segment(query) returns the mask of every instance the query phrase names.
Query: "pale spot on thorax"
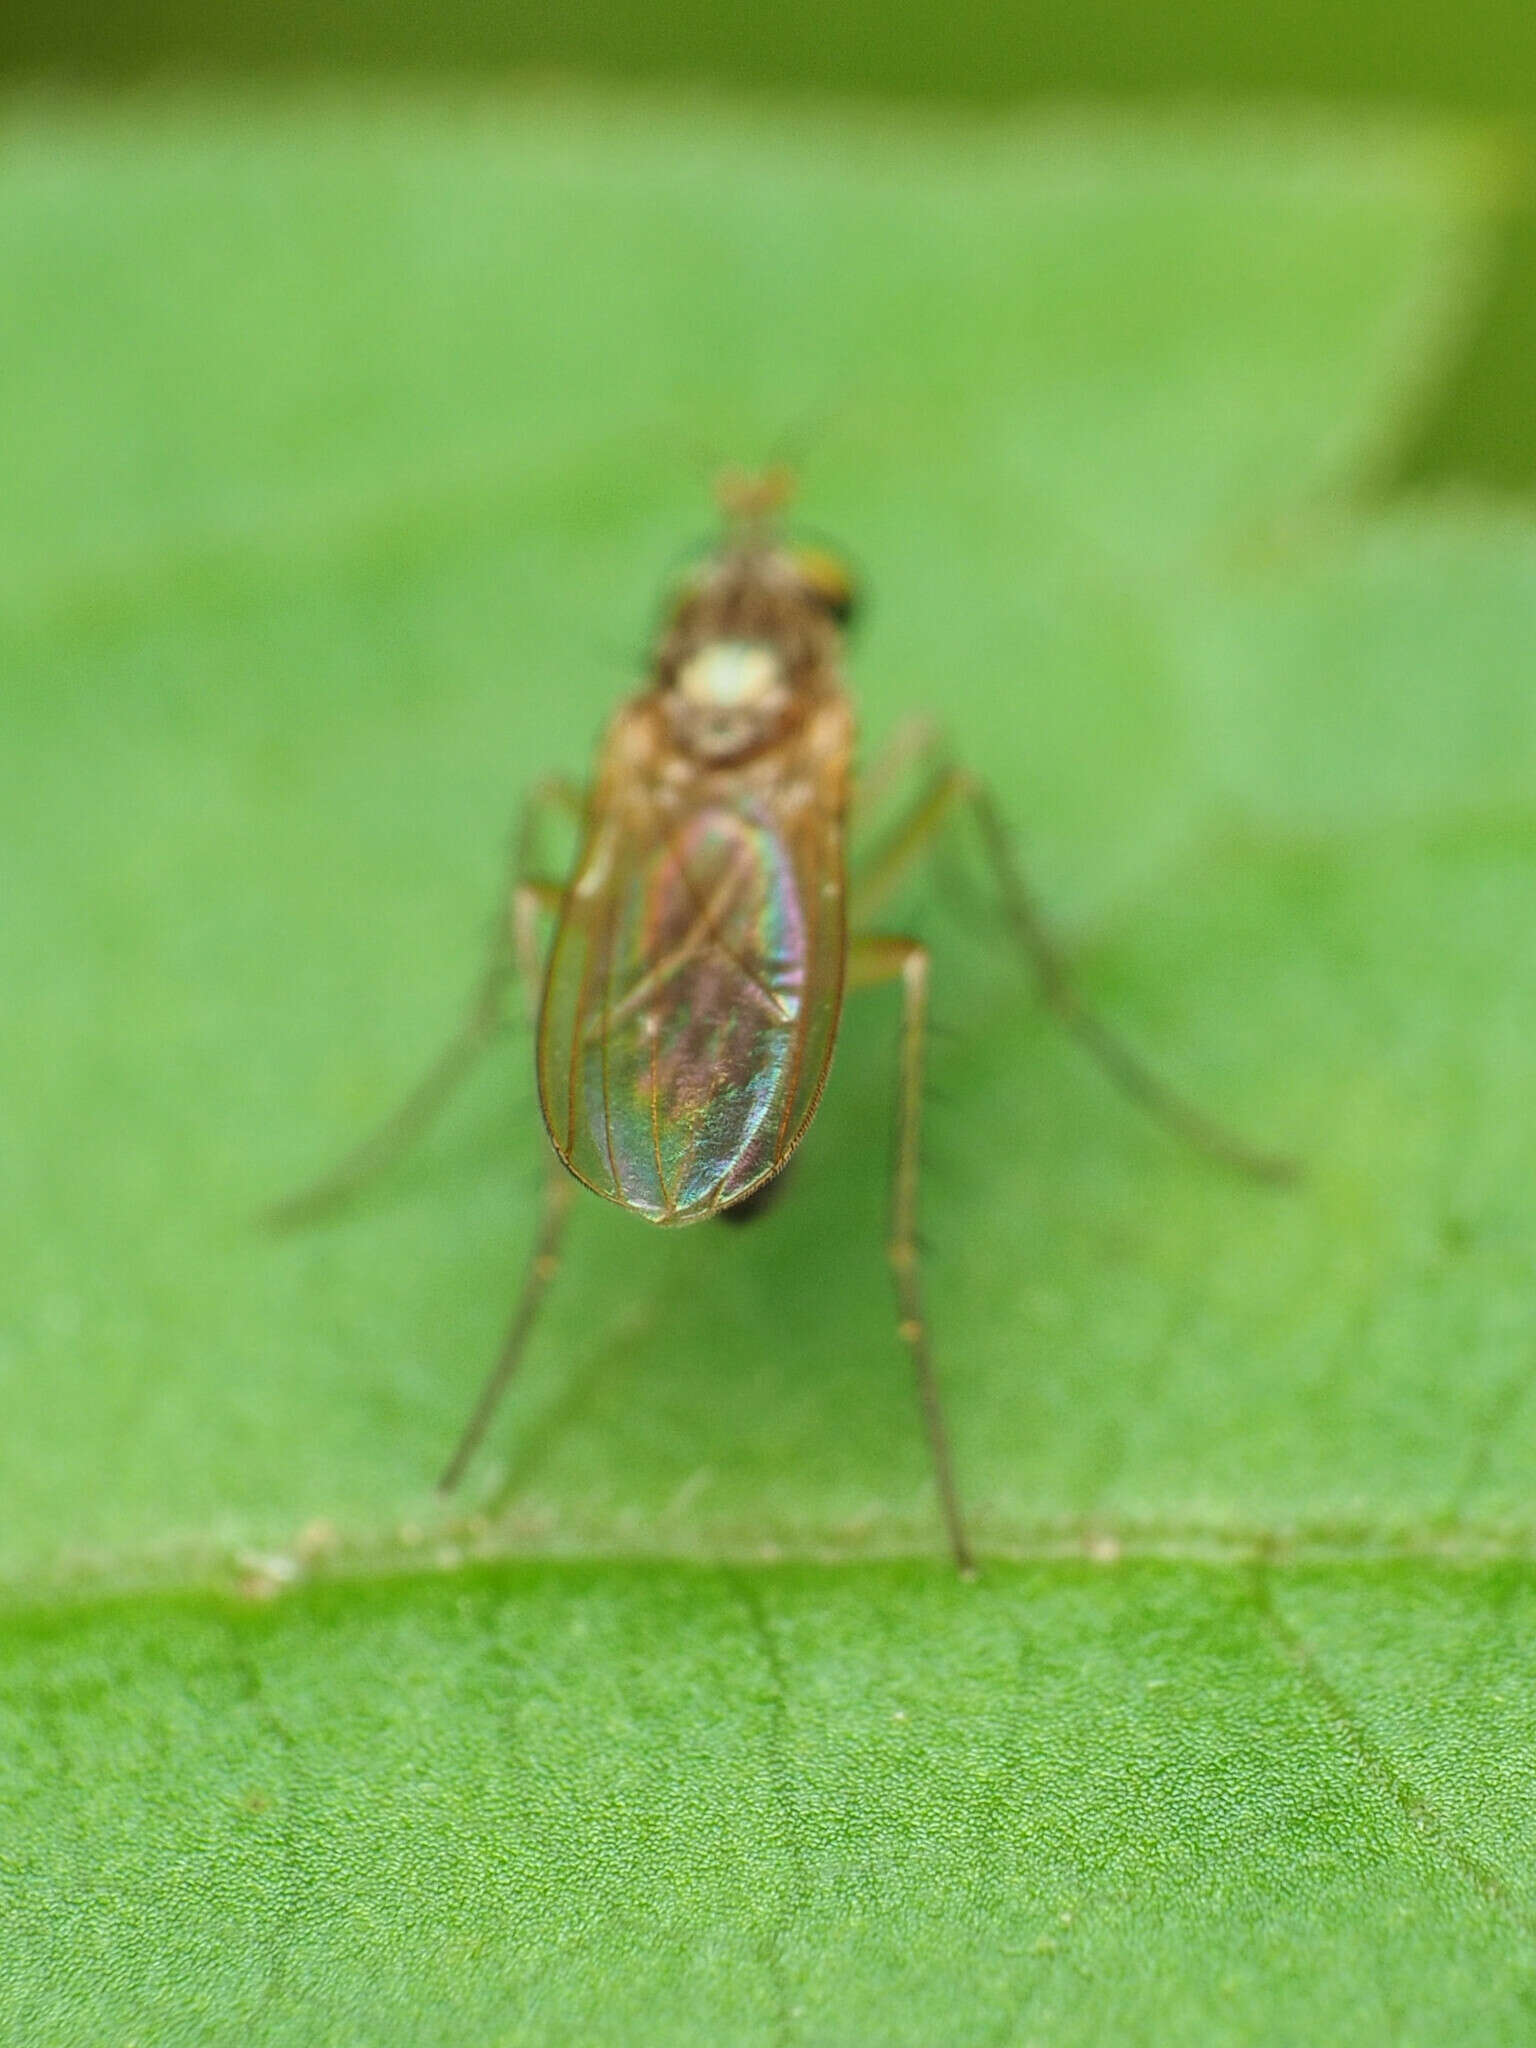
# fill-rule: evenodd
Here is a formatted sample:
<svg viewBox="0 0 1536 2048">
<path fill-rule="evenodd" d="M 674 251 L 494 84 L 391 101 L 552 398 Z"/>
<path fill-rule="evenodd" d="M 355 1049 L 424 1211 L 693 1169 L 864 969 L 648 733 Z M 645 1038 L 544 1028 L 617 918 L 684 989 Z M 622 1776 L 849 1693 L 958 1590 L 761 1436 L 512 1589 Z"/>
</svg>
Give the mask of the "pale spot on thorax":
<svg viewBox="0 0 1536 2048">
<path fill-rule="evenodd" d="M 709 643 L 687 661 L 678 673 L 677 687 L 684 700 L 702 710 L 754 710 L 768 708 L 782 696 L 784 681 L 780 660 L 772 647 L 750 642 L 722 641 Z"/>
</svg>

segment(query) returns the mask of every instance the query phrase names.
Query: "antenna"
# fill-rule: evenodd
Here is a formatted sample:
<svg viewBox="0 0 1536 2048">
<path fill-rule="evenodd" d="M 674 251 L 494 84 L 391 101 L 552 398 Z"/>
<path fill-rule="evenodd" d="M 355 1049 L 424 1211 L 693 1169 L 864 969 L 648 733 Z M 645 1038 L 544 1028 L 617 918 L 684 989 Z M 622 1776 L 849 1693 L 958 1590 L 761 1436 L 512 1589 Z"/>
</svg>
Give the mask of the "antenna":
<svg viewBox="0 0 1536 2048">
<path fill-rule="evenodd" d="M 727 522 L 754 530 L 760 529 L 794 497 L 795 476 L 785 464 L 772 464 L 756 474 L 733 467 L 720 472 L 715 483 L 715 497 Z"/>
</svg>

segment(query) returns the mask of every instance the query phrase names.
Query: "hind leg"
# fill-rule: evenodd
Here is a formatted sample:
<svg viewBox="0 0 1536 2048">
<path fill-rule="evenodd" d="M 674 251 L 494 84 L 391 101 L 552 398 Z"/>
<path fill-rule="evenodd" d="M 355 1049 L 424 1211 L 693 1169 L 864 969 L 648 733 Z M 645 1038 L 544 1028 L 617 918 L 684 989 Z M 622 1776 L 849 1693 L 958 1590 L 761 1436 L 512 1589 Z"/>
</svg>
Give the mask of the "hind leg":
<svg viewBox="0 0 1536 2048">
<path fill-rule="evenodd" d="M 487 963 L 458 1029 L 398 1108 L 326 1173 L 262 1213 L 264 1222 L 277 1229 L 296 1227 L 348 1202 L 358 1191 L 393 1165 L 425 1132 L 501 1029 L 506 994 L 512 981 L 521 978 L 530 1008 L 536 1003 L 538 974 L 537 922 L 541 912 L 558 909 L 563 885 L 529 875 L 540 817 L 553 805 L 580 810 L 580 794 L 563 784 L 547 782 L 530 793 L 516 837 L 504 903 L 496 921 Z"/>
</svg>

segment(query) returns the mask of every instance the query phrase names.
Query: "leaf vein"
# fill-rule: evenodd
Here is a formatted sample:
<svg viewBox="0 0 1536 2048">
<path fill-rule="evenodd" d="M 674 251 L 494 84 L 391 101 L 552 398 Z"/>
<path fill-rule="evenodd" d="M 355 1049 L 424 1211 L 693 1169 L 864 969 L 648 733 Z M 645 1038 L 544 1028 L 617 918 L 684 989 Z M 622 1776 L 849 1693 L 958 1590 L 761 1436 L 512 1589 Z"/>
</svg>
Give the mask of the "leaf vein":
<svg viewBox="0 0 1536 2048">
<path fill-rule="evenodd" d="M 1360 1768 L 1395 1805 L 1416 1836 L 1443 1866 L 1470 1886 L 1530 1938 L 1536 1939 L 1536 1914 L 1516 1897 L 1502 1873 L 1459 1835 L 1445 1814 L 1419 1789 L 1323 1670 L 1314 1651 L 1279 1611 L 1273 1596 L 1272 1573 L 1262 1563 L 1254 1572 L 1254 1600 L 1263 1626 L 1285 1664 L 1293 1670 L 1341 1743 Z"/>
</svg>

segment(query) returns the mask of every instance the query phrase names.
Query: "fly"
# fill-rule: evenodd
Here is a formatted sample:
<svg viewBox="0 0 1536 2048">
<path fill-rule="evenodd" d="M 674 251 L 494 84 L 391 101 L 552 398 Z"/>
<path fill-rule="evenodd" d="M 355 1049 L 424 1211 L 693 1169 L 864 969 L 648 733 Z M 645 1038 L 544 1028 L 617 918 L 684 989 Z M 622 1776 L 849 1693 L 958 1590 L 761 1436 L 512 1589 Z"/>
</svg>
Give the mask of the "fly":
<svg viewBox="0 0 1536 2048">
<path fill-rule="evenodd" d="M 791 481 L 778 470 L 721 480 L 722 539 L 684 579 L 668 606 L 644 686 L 610 722 L 589 789 L 544 782 L 527 799 L 490 958 L 459 1031 L 399 1111 L 328 1175 L 270 1213 L 277 1223 L 295 1223 L 347 1197 L 412 1143 L 497 1032 L 514 981 L 533 999 L 539 1096 L 550 1145 L 541 1218 L 521 1293 L 497 1359 L 439 1485 L 456 1487 L 517 1367 L 559 1261 L 569 1202 L 577 1184 L 658 1226 L 748 1215 L 763 1204 L 808 1128 L 823 1093 L 847 991 L 894 983 L 901 1019 L 888 1251 L 900 1337 L 911 1359 L 950 1550 L 962 1574 L 973 1570 L 923 1304 L 918 1232 L 920 1128 L 931 956 L 919 939 L 879 929 L 879 911 L 956 811 L 970 814 L 1008 930 L 1050 1009 L 1130 1096 L 1197 1148 L 1261 1180 L 1289 1178 L 1289 1163 L 1252 1150 L 1172 1092 L 1081 1000 L 1035 906 L 996 803 L 982 781 L 941 756 L 931 736 L 905 731 L 859 785 L 854 784 L 855 718 L 842 673 L 845 638 L 855 607 L 854 578 L 835 556 L 788 541 L 778 523 Z M 914 792 L 883 841 L 849 869 L 849 811 L 906 782 Z M 536 872 L 540 816 L 554 807 L 570 812 L 583 836 L 573 874 L 562 882 Z"/>
</svg>

